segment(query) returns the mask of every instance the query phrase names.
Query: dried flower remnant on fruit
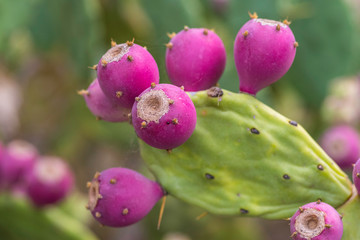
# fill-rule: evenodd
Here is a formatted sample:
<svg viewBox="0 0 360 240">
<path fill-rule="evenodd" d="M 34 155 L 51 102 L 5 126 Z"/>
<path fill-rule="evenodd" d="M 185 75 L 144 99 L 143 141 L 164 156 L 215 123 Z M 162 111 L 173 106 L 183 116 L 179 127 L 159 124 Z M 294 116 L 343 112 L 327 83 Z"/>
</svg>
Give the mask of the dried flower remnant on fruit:
<svg viewBox="0 0 360 240">
<path fill-rule="evenodd" d="M 169 110 L 169 103 L 170 99 L 168 98 L 163 90 L 152 90 L 142 95 L 140 100 L 137 104 L 137 116 L 145 121 L 150 122 L 152 121 L 158 123 L 162 116 L 166 114 Z"/>
</svg>

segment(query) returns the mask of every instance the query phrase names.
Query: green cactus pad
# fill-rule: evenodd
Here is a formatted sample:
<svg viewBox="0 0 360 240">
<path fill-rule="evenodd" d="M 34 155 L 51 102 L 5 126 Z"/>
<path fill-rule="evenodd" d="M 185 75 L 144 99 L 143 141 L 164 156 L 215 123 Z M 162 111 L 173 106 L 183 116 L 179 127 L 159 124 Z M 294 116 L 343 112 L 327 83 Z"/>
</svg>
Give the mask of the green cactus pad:
<svg viewBox="0 0 360 240">
<path fill-rule="evenodd" d="M 197 126 L 191 138 L 183 145 L 169 152 L 153 148 L 140 141 L 141 155 L 164 189 L 174 196 L 189 203 L 202 207 L 210 213 L 224 215 L 257 216 L 272 219 L 280 219 L 292 216 L 299 206 L 320 199 L 336 207 L 344 203 L 351 195 L 351 183 L 346 175 L 325 153 L 300 125 L 279 114 L 250 95 L 234 93 L 224 90 L 224 94 L 221 98 L 217 97 L 209 97 L 206 91 L 199 92 L 190 94 L 197 110 Z"/>
<path fill-rule="evenodd" d="M 343 217 L 343 222 L 344 230 L 342 238 L 342 240 L 351 240 L 360 239 L 359 217 L 360 215 L 360 196 L 356 195 L 340 208 L 339 207 L 338 211 Z"/>
</svg>

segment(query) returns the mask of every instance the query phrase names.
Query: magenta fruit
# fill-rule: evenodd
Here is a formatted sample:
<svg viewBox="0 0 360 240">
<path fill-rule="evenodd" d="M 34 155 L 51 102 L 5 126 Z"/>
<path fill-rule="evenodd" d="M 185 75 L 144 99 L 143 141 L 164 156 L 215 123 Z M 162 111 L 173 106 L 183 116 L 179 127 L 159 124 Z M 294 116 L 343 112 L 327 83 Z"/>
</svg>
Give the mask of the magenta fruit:
<svg viewBox="0 0 360 240">
<path fill-rule="evenodd" d="M 342 168 L 350 168 L 357 160 L 360 156 L 360 137 L 356 130 L 350 126 L 344 125 L 339 125 L 326 130 L 320 140 L 320 145 L 331 158 Z"/>
<path fill-rule="evenodd" d="M 291 217 L 290 223 L 291 237 L 295 240 L 341 240 L 343 232 L 343 227 L 342 218 L 338 212 L 331 206 L 325 203 L 319 201 L 317 202 L 313 202 L 300 207 L 298 211 Z"/>
<path fill-rule="evenodd" d="M 175 148 L 181 145 L 190 137 L 196 126 L 196 111 L 193 103 L 187 94 L 179 87 L 169 84 L 160 84 L 145 90 L 137 99 L 132 110 L 132 122 L 137 135 L 141 139 L 152 147 L 163 149 L 170 149 Z"/>
<path fill-rule="evenodd" d="M 359 195 L 360 193 L 360 159 L 358 159 L 354 166 L 353 171 L 353 181 Z"/>
<path fill-rule="evenodd" d="M 293 62 L 298 44 L 289 26 L 288 27 L 289 22 L 283 21 L 286 23 L 265 19 L 260 19 L 255 15 L 251 15 L 253 18 L 243 25 L 236 36 L 234 47 L 234 53 L 235 63 L 239 77 L 240 83 L 240 91 L 255 95 L 260 90 L 280 79 L 289 69 Z"/>
<path fill-rule="evenodd" d="M 139 221 L 146 216 L 156 203 L 164 196 L 164 192 L 158 183 L 148 179 L 139 173 L 129 169 L 123 168 L 110 168 L 100 173 L 96 173 L 91 183 L 88 183 L 89 191 L 89 201 L 87 207 L 91 212 L 95 219 L 104 225 L 114 227 L 121 227 L 130 225 Z"/>
<path fill-rule="evenodd" d="M 127 43 L 116 45 L 116 44 L 105 53 L 100 60 L 97 66 L 97 75 L 100 86 L 106 96 L 124 108 L 131 108 L 134 102 L 136 97 L 153 83 L 159 83 L 159 73 L 157 65 L 151 54 L 143 47 L 133 43 L 134 42 L 127 42 Z"/>
<path fill-rule="evenodd" d="M 28 173 L 26 177 L 27 189 L 27 193 L 30 198 L 35 205 L 39 207 L 42 207 L 49 204 L 53 204 L 58 202 L 65 198 L 65 196 L 69 193 L 73 186 L 74 178 L 72 173 L 70 169 L 63 159 L 53 156 L 44 156 L 39 158 L 39 159 L 34 166 L 32 171 Z"/>
<path fill-rule="evenodd" d="M 226 53 L 223 42 L 214 31 L 202 28 L 189 28 L 185 27 L 185 29 L 176 34 L 170 35 L 172 40 L 167 44 L 166 57 L 166 68 L 170 81 L 177 86 L 184 86 L 186 91 L 198 91 L 207 89 L 215 85 L 221 76 L 225 68 L 226 60 Z"/>
<path fill-rule="evenodd" d="M 6 188 L 11 187 L 11 185 L 16 183 L 22 181 L 23 175 L 32 168 L 38 156 L 38 152 L 36 148 L 30 143 L 22 140 L 12 140 L 6 147 L 3 151 L 3 156 L 0 162 L 0 174 L 3 183 Z"/>
<path fill-rule="evenodd" d="M 107 97 L 105 95 L 100 87 L 97 79 L 95 79 L 90 85 L 87 90 L 82 90 L 77 92 L 84 97 L 87 106 L 93 115 L 94 115 L 100 120 L 104 120 L 110 122 L 124 122 L 129 120 L 128 114 L 131 112 L 131 109 L 121 107 L 119 104 L 112 101 Z"/>
</svg>

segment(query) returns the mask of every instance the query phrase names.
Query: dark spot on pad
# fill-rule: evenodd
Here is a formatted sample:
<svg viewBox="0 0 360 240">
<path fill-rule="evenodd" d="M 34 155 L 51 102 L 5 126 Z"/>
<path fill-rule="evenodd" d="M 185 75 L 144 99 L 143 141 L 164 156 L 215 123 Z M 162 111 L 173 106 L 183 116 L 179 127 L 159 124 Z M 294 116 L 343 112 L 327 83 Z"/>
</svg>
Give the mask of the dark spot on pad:
<svg viewBox="0 0 360 240">
<path fill-rule="evenodd" d="M 223 92 L 221 88 L 217 87 L 211 87 L 211 88 L 207 90 L 207 95 L 210 97 L 219 97 L 223 96 Z"/>
<path fill-rule="evenodd" d="M 290 178 L 291 177 L 287 174 L 284 174 L 283 177 L 284 179 L 289 180 Z"/>
<path fill-rule="evenodd" d="M 320 164 L 318 164 L 317 167 L 317 169 L 322 171 L 323 169 L 324 171 L 324 167 Z"/>
<path fill-rule="evenodd" d="M 255 128 L 251 128 L 250 131 L 251 133 L 256 134 L 260 134 L 259 130 L 258 130 Z"/>
<path fill-rule="evenodd" d="M 215 178 L 214 176 L 208 173 L 206 173 L 205 176 L 206 178 L 211 180 Z"/>
<path fill-rule="evenodd" d="M 290 120 L 289 123 L 290 124 L 294 126 L 298 126 L 298 123 L 294 121 Z"/>
<path fill-rule="evenodd" d="M 241 208 L 240 211 L 241 214 L 247 214 L 249 211 L 245 209 Z"/>
</svg>

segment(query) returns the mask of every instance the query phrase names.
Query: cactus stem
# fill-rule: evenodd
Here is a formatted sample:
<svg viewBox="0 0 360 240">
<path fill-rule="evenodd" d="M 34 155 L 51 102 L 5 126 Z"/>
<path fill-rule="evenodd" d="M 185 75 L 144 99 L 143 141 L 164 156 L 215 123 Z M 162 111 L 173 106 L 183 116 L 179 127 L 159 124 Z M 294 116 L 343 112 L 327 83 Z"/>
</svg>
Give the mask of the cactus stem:
<svg viewBox="0 0 360 240">
<path fill-rule="evenodd" d="M 159 215 L 157 227 L 157 230 L 161 229 L 160 228 L 161 223 L 165 207 L 166 202 L 166 198 L 167 198 L 165 194 L 162 199 L 162 202 Z"/>
<path fill-rule="evenodd" d="M 241 214 L 245 214 L 249 213 L 249 211 L 245 209 L 241 208 L 240 207 L 240 212 Z"/>
<path fill-rule="evenodd" d="M 260 131 L 259 130 L 255 128 L 251 128 L 250 131 L 251 133 L 259 135 L 257 134 L 260 134 Z"/>
<path fill-rule="evenodd" d="M 297 48 L 299 46 L 298 42 L 294 42 L 294 48 Z"/>
<path fill-rule="evenodd" d="M 326 229 L 327 228 L 331 228 L 333 226 L 329 224 L 325 224 Z"/>
<path fill-rule="evenodd" d="M 147 124 L 146 121 L 143 121 L 141 124 L 141 128 L 146 128 Z"/>
<path fill-rule="evenodd" d="M 245 39 L 246 39 L 249 34 L 249 31 L 247 30 L 241 35 L 243 35 Z"/>
<path fill-rule="evenodd" d="M 82 96 L 86 95 L 89 96 L 90 94 L 88 90 L 83 90 L 85 89 L 77 91 L 77 95 L 78 94 Z"/>
<path fill-rule="evenodd" d="M 116 91 L 116 97 L 119 98 L 123 95 L 123 92 L 121 91 Z"/>
<path fill-rule="evenodd" d="M 179 124 L 178 123 L 178 119 L 177 118 L 173 118 L 175 119 L 172 119 L 172 123 L 175 125 Z"/>
<path fill-rule="evenodd" d="M 122 216 L 123 214 L 124 216 L 128 214 L 129 213 L 129 209 L 128 208 L 124 208 L 122 212 Z"/>
<path fill-rule="evenodd" d="M 317 167 L 318 170 L 323 171 L 324 169 L 324 167 L 320 164 L 318 164 Z"/>
<path fill-rule="evenodd" d="M 101 62 L 102 67 L 106 67 L 107 63 L 108 62 L 104 59 L 102 59 Z"/>
<path fill-rule="evenodd" d="M 292 22 L 287 20 L 289 19 L 285 19 L 284 21 L 283 19 L 283 23 L 289 26 L 291 23 Z"/>
<path fill-rule="evenodd" d="M 184 89 L 184 86 L 179 87 L 184 91 L 185 87 Z"/>
<path fill-rule="evenodd" d="M 97 65 L 92 65 L 94 66 L 89 66 L 88 68 L 93 70 L 97 70 Z"/>
<path fill-rule="evenodd" d="M 171 49 L 173 48 L 173 43 L 169 42 L 170 43 L 165 44 L 166 48 Z"/>
<path fill-rule="evenodd" d="M 111 47 L 115 47 L 117 44 L 111 37 Z"/>
<path fill-rule="evenodd" d="M 135 38 L 133 38 L 132 41 L 128 41 L 126 42 L 127 46 L 129 46 L 130 47 L 134 45 Z"/>
<path fill-rule="evenodd" d="M 276 29 L 278 31 L 282 30 L 281 29 L 280 24 L 277 24 Z"/>
<path fill-rule="evenodd" d="M 290 178 L 291 177 L 287 174 L 284 174 L 283 177 L 285 180 L 289 180 Z"/>
<path fill-rule="evenodd" d="M 214 176 L 208 173 L 206 173 L 205 176 L 207 179 L 212 180 L 215 178 Z"/>
<path fill-rule="evenodd" d="M 208 29 L 204 29 L 203 34 L 207 36 L 208 34 Z"/>
<path fill-rule="evenodd" d="M 135 97 L 135 101 L 138 102 L 140 101 L 140 97 Z"/>
<path fill-rule="evenodd" d="M 257 19 L 258 17 L 257 13 L 255 11 L 254 13 L 248 12 L 250 18 L 253 19 Z"/>
<path fill-rule="evenodd" d="M 101 213 L 100 212 L 96 212 L 95 214 L 96 218 L 100 218 L 101 217 Z"/>
<path fill-rule="evenodd" d="M 196 217 L 197 222 L 198 221 L 204 217 L 208 215 L 208 212 L 204 212 L 202 213 Z"/>
<path fill-rule="evenodd" d="M 176 36 L 176 33 L 174 32 L 170 33 L 167 33 L 167 36 L 171 39 Z"/>
<path fill-rule="evenodd" d="M 189 29 L 189 27 L 185 25 L 184 27 L 184 31 L 188 31 Z"/>
<path fill-rule="evenodd" d="M 128 55 L 127 58 L 128 61 L 131 62 L 133 61 L 133 57 L 130 55 Z"/>
<path fill-rule="evenodd" d="M 298 127 L 298 123 L 295 121 L 289 120 L 289 124 L 290 124 L 296 127 L 297 125 Z"/>
<path fill-rule="evenodd" d="M 111 179 L 110 182 L 110 184 L 115 184 L 117 182 L 116 179 Z"/>
</svg>

